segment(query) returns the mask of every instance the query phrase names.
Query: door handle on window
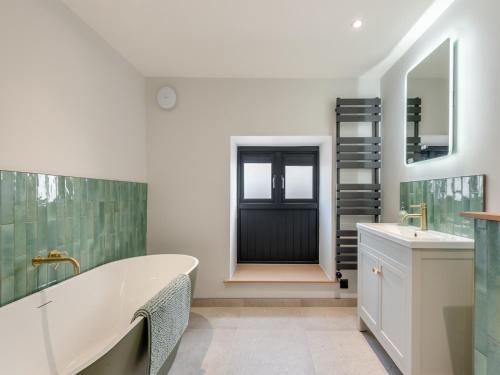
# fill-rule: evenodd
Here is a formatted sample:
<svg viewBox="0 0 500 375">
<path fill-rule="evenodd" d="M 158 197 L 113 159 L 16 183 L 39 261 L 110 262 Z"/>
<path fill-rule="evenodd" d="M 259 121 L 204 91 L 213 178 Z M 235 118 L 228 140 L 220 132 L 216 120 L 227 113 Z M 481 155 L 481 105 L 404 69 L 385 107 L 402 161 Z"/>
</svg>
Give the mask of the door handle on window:
<svg viewBox="0 0 500 375">
<path fill-rule="evenodd" d="M 272 180 L 272 188 L 275 189 L 275 181 L 276 175 L 273 175 Z"/>
<path fill-rule="evenodd" d="M 285 180 L 283 175 L 281 175 L 282 189 L 285 189 Z"/>
</svg>

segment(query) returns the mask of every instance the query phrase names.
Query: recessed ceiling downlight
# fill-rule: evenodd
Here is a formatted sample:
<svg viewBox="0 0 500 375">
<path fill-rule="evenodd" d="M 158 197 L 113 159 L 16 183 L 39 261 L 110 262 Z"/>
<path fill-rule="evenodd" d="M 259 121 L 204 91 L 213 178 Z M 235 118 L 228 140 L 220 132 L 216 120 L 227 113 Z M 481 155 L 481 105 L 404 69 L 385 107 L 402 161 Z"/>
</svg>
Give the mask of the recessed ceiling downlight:
<svg viewBox="0 0 500 375">
<path fill-rule="evenodd" d="M 361 19 L 357 19 L 353 21 L 351 25 L 353 29 L 360 29 L 363 25 L 363 21 Z"/>
</svg>

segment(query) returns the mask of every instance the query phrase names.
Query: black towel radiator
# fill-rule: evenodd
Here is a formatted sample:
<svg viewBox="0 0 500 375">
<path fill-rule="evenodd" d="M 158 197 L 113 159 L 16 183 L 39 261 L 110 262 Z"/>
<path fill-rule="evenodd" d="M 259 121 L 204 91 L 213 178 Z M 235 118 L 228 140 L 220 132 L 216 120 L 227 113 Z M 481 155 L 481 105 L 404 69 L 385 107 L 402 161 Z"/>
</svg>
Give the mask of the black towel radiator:
<svg viewBox="0 0 500 375">
<path fill-rule="evenodd" d="M 366 220 L 370 222 L 379 222 L 381 213 L 381 187 L 380 183 L 381 149 L 380 124 L 381 118 L 381 98 L 351 99 L 337 98 L 336 105 L 336 230 L 336 261 L 337 279 L 342 279 L 342 270 L 357 270 L 357 230 L 351 216 L 360 216 L 359 220 L 354 221 Z M 364 183 L 342 182 L 341 171 L 346 169 L 355 170 L 371 170 L 371 181 Z M 343 137 L 341 131 L 343 127 L 355 126 L 361 123 L 371 123 L 371 137 Z M 351 217 L 351 222 L 347 221 L 348 217 Z"/>
</svg>

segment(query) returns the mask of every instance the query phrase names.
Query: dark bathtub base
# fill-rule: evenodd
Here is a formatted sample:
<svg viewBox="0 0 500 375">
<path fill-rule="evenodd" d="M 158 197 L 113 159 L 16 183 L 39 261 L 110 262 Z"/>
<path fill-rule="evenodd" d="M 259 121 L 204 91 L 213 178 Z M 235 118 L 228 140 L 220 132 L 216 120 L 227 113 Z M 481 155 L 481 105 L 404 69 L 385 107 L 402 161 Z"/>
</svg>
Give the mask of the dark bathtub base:
<svg viewBox="0 0 500 375">
<path fill-rule="evenodd" d="M 136 326 L 119 342 L 108 352 L 95 362 L 79 373 L 83 375 L 143 375 L 147 375 L 148 361 L 148 333 L 145 320 L 144 319 Z M 174 361 L 180 342 L 180 340 L 160 370 L 158 374 L 163 375 L 167 375 Z M 193 294 L 196 278 L 197 268 L 189 274 L 191 281 Z"/>
</svg>

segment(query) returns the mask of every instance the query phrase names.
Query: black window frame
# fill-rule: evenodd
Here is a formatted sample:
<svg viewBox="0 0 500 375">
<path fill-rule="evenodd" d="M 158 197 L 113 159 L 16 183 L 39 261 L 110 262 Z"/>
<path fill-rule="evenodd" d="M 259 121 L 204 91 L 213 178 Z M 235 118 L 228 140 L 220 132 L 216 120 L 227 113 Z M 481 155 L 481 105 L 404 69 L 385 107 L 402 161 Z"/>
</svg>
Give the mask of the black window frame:
<svg viewBox="0 0 500 375">
<path fill-rule="evenodd" d="M 238 208 L 262 208 L 262 204 L 274 209 L 285 208 L 313 208 L 318 209 L 319 193 L 319 146 L 308 146 L 286 147 L 278 146 L 274 147 L 268 146 L 239 146 L 237 150 L 237 186 Z M 271 178 L 275 177 L 275 188 L 272 187 L 272 199 L 245 199 L 243 190 L 244 182 L 243 163 L 253 161 L 258 162 L 265 162 L 272 159 L 272 173 Z M 312 158 L 313 174 L 313 199 L 285 199 L 285 190 L 281 183 L 286 183 L 285 166 L 289 165 L 293 166 L 298 165 L 312 165 L 307 159 Z M 287 164 L 286 157 L 295 157 L 295 162 Z M 268 158 L 263 158 L 262 155 L 273 155 Z"/>
</svg>

